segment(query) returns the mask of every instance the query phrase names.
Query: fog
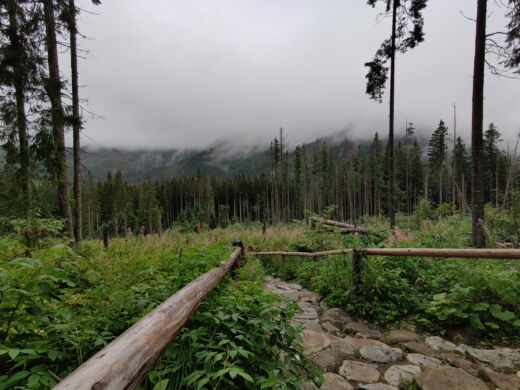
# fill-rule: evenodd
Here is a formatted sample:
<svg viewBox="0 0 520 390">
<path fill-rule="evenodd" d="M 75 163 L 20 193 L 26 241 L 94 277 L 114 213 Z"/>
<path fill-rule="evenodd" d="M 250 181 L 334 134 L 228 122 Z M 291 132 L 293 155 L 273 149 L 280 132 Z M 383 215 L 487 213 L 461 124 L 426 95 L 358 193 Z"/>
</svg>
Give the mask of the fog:
<svg viewBox="0 0 520 390">
<path fill-rule="evenodd" d="M 242 146 L 266 143 L 284 126 L 291 145 L 347 129 L 352 139 L 371 137 L 375 131 L 387 133 L 388 104 L 386 95 L 382 104 L 371 101 L 365 93 L 365 62 L 369 61 L 390 31 L 390 19 L 377 15 L 382 9 L 373 9 L 363 1 L 341 0 L 147 0 L 106 0 L 98 8 L 83 0 L 77 5 L 96 14 L 82 13 L 79 27 L 86 38 L 81 41 L 82 48 L 90 52 L 80 61 L 80 81 L 86 119 L 83 144 L 93 146 L 132 148 L 202 148 L 224 138 Z M 421 132 L 431 132 L 443 118 L 452 132 L 454 102 L 457 107 L 457 133 L 467 138 L 470 132 L 474 29 L 474 23 L 463 16 L 474 17 L 477 3 L 473 0 L 439 0 L 429 2 L 425 15 L 425 41 L 419 47 L 397 57 L 396 91 L 396 132 L 403 132 L 406 121 L 413 122 Z M 494 121 L 506 140 L 512 141 L 520 127 L 518 94 L 520 81 L 495 77 L 487 72 L 485 92 L 485 125 Z M 492 5 L 489 32 L 505 26 L 504 12 Z M 68 64 L 63 56 L 62 70 L 66 75 Z"/>
</svg>

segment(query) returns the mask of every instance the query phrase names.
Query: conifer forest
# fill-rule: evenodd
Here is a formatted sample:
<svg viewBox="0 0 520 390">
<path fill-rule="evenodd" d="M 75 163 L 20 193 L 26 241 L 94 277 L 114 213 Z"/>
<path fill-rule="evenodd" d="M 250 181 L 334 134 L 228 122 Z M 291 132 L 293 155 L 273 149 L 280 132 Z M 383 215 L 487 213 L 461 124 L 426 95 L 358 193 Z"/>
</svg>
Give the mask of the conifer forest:
<svg viewBox="0 0 520 390">
<path fill-rule="evenodd" d="M 198 1 L 0 0 L 0 389 L 225 389 L 520 390 L 520 33 L 520 0 L 467 0 L 452 3 L 444 0 L 286 1 Z"/>
</svg>

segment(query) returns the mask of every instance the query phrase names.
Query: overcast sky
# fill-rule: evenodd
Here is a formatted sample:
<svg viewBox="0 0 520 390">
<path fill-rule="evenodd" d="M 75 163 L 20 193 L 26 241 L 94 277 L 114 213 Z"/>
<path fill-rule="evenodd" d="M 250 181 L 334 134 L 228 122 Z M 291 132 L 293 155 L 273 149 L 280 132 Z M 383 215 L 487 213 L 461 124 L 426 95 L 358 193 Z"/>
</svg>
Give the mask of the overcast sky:
<svg viewBox="0 0 520 390">
<path fill-rule="evenodd" d="M 91 52 L 80 63 L 81 96 L 88 99 L 90 109 L 104 119 L 87 119 L 83 144 L 135 148 L 173 148 L 204 147 L 222 138 L 231 139 L 240 144 L 266 142 L 276 135 L 279 127 L 285 127 L 291 145 L 349 128 L 353 137 L 371 137 L 374 132 L 387 133 L 387 98 L 381 105 L 371 101 L 365 93 L 365 62 L 369 61 L 390 30 L 390 19 L 376 17 L 382 9 L 373 9 L 363 0 L 109 0 L 94 8 L 89 1 L 81 0 L 78 5 L 99 15 L 82 14 L 79 27 L 90 39 L 81 41 L 81 47 Z M 457 106 L 458 133 L 468 138 L 470 129 L 474 23 L 464 18 L 459 11 L 470 17 L 476 14 L 476 0 L 430 0 L 425 15 L 426 40 L 420 46 L 397 58 L 396 93 L 396 124 L 398 131 L 403 131 L 407 119 L 424 131 L 432 131 L 442 117 L 452 131 L 454 101 Z M 520 129 L 520 80 L 501 79 L 487 74 L 485 92 L 485 125 L 493 121 L 506 138 L 512 140 Z M 503 10 L 492 8 L 490 32 L 504 26 Z M 68 62 L 62 61 L 62 72 L 67 73 Z"/>
</svg>

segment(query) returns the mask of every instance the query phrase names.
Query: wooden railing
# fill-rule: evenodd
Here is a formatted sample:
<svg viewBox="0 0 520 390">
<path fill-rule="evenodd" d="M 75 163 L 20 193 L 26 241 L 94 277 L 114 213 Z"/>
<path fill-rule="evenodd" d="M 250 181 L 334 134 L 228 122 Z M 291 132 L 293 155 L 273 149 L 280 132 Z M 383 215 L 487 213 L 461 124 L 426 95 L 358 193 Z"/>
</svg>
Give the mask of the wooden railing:
<svg viewBox="0 0 520 390">
<path fill-rule="evenodd" d="M 76 390 L 135 389 L 153 366 L 164 349 L 187 322 L 200 303 L 218 284 L 229 270 L 236 264 L 238 259 L 245 253 L 241 242 L 234 242 L 236 248 L 228 259 L 216 267 L 197 278 L 169 298 L 155 309 L 132 326 L 83 364 L 57 385 L 55 389 L 61 390 L 65 389 Z"/>
<path fill-rule="evenodd" d="M 313 258 L 325 256 L 338 255 L 352 255 L 352 292 L 353 296 L 359 293 L 361 286 L 362 256 L 395 256 L 418 257 L 441 258 L 469 258 L 492 259 L 509 259 L 520 260 L 520 249 L 455 249 L 433 248 L 369 248 L 367 249 L 343 249 L 314 252 L 293 252 L 281 251 L 259 252 L 250 251 L 249 254 L 255 256 L 288 256 L 309 257 Z"/>
</svg>

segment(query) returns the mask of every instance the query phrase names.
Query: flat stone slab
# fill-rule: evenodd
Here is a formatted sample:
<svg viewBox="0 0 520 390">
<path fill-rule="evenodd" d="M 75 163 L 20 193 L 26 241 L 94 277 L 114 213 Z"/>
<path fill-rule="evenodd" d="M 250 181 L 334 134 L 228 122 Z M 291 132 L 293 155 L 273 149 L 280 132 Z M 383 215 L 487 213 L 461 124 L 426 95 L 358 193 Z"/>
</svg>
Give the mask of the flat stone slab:
<svg viewBox="0 0 520 390">
<path fill-rule="evenodd" d="M 414 365 L 396 365 L 391 367 L 385 372 L 384 377 L 387 382 L 391 385 L 395 386 L 399 386 L 399 383 L 404 380 L 410 380 L 414 378 L 421 373 L 421 369 Z"/>
<path fill-rule="evenodd" d="M 408 342 L 403 344 L 404 347 L 408 350 L 413 353 L 417 353 L 429 356 L 433 356 L 432 357 L 436 355 L 434 351 L 425 344 L 421 342 L 415 342 L 411 341 L 413 342 Z"/>
<path fill-rule="evenodd" d="M 460 368 L 471 373 L 475 373 L 476 371 L 477 366 L 472 362 L 460 356 L 455 353 L 444 353 L 443 355 L 442 353 L 442 358 L 446 360 L 449 364 L 457 368 Z"/>
<path fill-rule="evenodd" d="M 334 372 L 338 370 L 344 360 L 348 358 L 353 356 L 353 353 L 347 353 L 350 351 L 345 351 L 340 348 L 336 347 L 336 348 L 329 347 L 320 351 L 316 353 L 311 356 L 312 361 L 322 368 L 325 371 L 330 372 Z"/>
<path fill-rule="evenodd" d="M 339 374 L 348 380 L 367 383 L 374 383 L 379 381 L 380 375 L 378 370 L 377 365 L 355 361 L 345 360 L 339 370 Z"/>
<path fill-rule="evenodd" d="M 329 333 L 332 333 L 336 335 L 340 335 L 342 333 L 341 330 L 332 323 L 331 323 L 327 321 L 326 322 L 322 322 L 321 324 L 324 330 L 325 330 Z"/>
<path fill-rule="evenodd" d="M 328 310 L 324 311 L 320 318 L 322 322 L 328 322 L 330 323 L 339 329 L 342 329 L 346 323 L 352 321 L 351 317 L 343 310 L 338 308 L 333 308 Z"/>
<path fill-rule="evenodd" d="M 510 370 L 514 369 L 518 366 L 520 366 L 520 350 L 515 350 L 508 348 L 499 348 L 491 350 L 477 349 L 469 347 L 465 349 L 466 355 L 471 359 L 481 364 L 497 370 Z"/>
<path fill-rule="evenodd" d="M 358 388 L 358 389 L 365 390 L 399 390 L 398 387 L 382 383 L 376 383 L 372 384 L 361 384 Z"/>
<path fill-rule="evenodd" d="M 359 352 L 362 358 L 369 361 L 381 363 L 387 363 L 397 361 L 402 359 L 403 355 L 402 351 L 397 348 L 393 348 L 386 346 L 364 346 L 359 349 Z"/>
<path fill-rule="evenodd" d="M 361 347 L 366 346 L 377 346 L 388 347 L 387 345 L 379 341 L 371 339 L 359 338 L 348 336 L 347 335 L 344 339 L 347 343 L 351 344 L 354 350 L 359 350 Z"/>
<path fill-rule="evenodd" d="M 442 365 L 442 362 L 438 359 L 424 355 L 420 354 L 411 353 L 406 356 L 407 361 L 411 363 L 412 364 L 422 367 L 432 367 L 440 365 Z"/>
<path fill-rule="evenodd" d="M 516 390 L 520 389 L 520 378 L 516 375 L 508 375 L 496 372 L 488 368 L 480 368 L 478 372 L 481 377 L 485 378 L 490 381 L 493 385 L 497 387 L 501 390 Z"/>
<path fill-rule="evenodd" d="M 303 334 L 304 354 L 308 355 L 309 354 L 316 353 L 330 346 L 331 340 L 326 334 L 317 332 L 310 330 L 304 330 Z"/>
<path fill-rule="evenodd" d="M 416 380 L 423 390 L 488 390 L 488 388 L 483 381 L 475 377 L 461 369 L 445 366 L 440 366 L 428 369 L 424 372 L 417 376 Z"/>
<path fill-rule="evenodd" d="M 323 333 L 323 330 L 321 326 L 318 322 L 313 321 L 310 321 L 303 323 L 303 329 L 311 330 L 319 333 Z"/>
<path fill-rule="evenodd" d="M 392 330 L 385 336 L 383 341 L 391 345 L 404 343 L 409 342 L 417 342 L 421 341 L 421 336 L 417 333 L 406 330 Z"/>
<path fill-rule="evenodd" d="M 306 302 L 298 302 L 298 305 L 301 310 L 301 312 L 297 313 L 294 318 L 297 320 L 316 320 L 318 319 L 318 315 L 317 311 L 310 303 Z"/>
<path fill-rule="evenodd" d="M 370 329 L 366 324 L 355 322 L 349 322 L 343 327 L 344 333 L 355 334 L 359 337 L 364 337 L 368 338 L 381 339 L 383 336 L 381 332 L 375 329 Z"/>
<path fill-rule="evenodd" d="M 333 373 L 326 373 L 323 375 L 324 381 L 323 385 L 319 388 L 322 390 L 352 390 L 354 389 L 352 385 L 340 375 Z"/>
<path fill-rule="evenodd" d="M 430 336 L 425 339 L 425 342 L 432 350 L 437 351 L 442 351 L 449 352 L 455 350 L 456 346 L 455 344 L 442 338 L 438 336 Z"/>
</svg>

